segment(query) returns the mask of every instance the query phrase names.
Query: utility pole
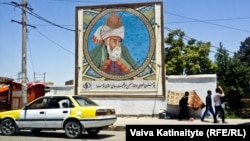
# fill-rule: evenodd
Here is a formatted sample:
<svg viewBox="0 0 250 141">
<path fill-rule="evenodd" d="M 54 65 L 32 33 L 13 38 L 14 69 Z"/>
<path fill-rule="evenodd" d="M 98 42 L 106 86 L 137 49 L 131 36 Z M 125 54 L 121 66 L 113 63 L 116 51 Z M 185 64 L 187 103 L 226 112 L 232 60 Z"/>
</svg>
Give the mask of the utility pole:
<svg viewBox="0 0 250 141">
<path fill-rule="evenodd" d="M 21 6 L 22 8 L 22 20 L 21 22 L 13 20 L 10 21 L 15 22 L 16 22 L 22 25 L 22 61 L 21 59 L 22 65 L 21 79 L 22 91 L 21 89 L 22 95 L 22 104 L 23 106 L 27 104 L 27 68 L 26 70 L 27 62 L 27 51 L 26 42 L 27 26 L 28 26 L 26 22 L 26 14 L 27 4 L 26 0 L 22 0 L 22 4 L 19 4 L 15 2 L 12 2 L 10 3 L 16 6 Z M 36 28 L 33 26 L 32 26 L 32 27 Z"/>
<path fill-rule="evenodd" d="M 27 78 L 27 67 L 26 69 L 27 63 L 27 54 L 26 39 L 27 33 L 26 16 L 26 10 L 27 4 L 26 0 L 22 0 L 22 100 L 23 100 L 22 104 L 23 106 L 27 104 L 27 80 L 26 82 Z"/>
</svg>

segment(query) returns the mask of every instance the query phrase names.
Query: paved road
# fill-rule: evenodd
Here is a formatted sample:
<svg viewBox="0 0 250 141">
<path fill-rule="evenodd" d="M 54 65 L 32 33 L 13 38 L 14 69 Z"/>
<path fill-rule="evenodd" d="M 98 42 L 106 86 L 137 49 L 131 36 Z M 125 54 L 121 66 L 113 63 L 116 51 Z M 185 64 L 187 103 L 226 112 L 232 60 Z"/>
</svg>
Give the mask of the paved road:
<svg viewBox="0 0 250 141">
<path fill-rule="evenodd" d="M 74 141 L 124 141 L 126 140 L 125 129 L 126 125 L 137 125 L 135 124 L 142 125 L 239 125 L 241 124 L 250 125 L 250 119 L 226 119 L 228 123 L 225 124 L 220 122 L 221 123 L 213 123 L 212 119 L 206 119 L 207 122 L 201 122 L 198 118 L 193 121 L 179 121 L 175 119 L 161 119 L 154 117 L 155 118 L 147 117 L 118 117 L 117 121 L 114 125 L 109 128 L 105 130 L 100 131 L 100 132 L 97 136 L 93 137 L 91 137 L 85 134 L 82 135 L 80 139 L 74 139 Z M 22 131 L 22 132 L 18 134 L 15 136 L 4 136 L 0 135 L 0 141 L 67 141 L 72 141 L 72 139 L 68 139 L 64 133 L 63 131 L 49 132 L 43 132 L 39 135 L 35 136 L 30 133 L 32 132 L 26 131 Z"/>
<path fill-rule="evenodd" d="M 0 135 L 0 141 L 125 141 L 125 131 L 107 131 L 103 130 L 105 131 L 100 131 L 100 132 L 97 136 L 93 137 L 91 137 L 85 134 L 82 135 L 80 139 L 71 139 L 67 138 L 63 131 L 49 132 L 42 132 L 38 135 L 35 136 L 30 133 L 32 132 L 24 131 L 23 131 L 14 136 L 4 136 Z"/>
</svg>

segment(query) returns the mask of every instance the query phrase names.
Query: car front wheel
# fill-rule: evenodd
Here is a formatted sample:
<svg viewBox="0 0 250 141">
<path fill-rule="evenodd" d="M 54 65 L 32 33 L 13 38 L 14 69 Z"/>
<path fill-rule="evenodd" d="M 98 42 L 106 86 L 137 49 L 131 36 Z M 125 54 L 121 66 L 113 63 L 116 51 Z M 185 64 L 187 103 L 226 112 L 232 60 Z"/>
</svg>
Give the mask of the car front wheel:
<svg viewBox="0 0 250 141">
<path fill-rule="evenodd" d="M 3 120 L 0 126 L 1 133 L 4 135 L 14 135 L 17 131 L 17 127 L 15 123 L 12 119 L 7 119 Z"/>
<path fill-rule="evenodd" d="M 80 123 L 76 121 L 70 121 L 67 123 L 66 124 L 64 128 L 66 136 L 70 138 L 78 138 L 82 133 L 82 129 Z"/>
</svg>

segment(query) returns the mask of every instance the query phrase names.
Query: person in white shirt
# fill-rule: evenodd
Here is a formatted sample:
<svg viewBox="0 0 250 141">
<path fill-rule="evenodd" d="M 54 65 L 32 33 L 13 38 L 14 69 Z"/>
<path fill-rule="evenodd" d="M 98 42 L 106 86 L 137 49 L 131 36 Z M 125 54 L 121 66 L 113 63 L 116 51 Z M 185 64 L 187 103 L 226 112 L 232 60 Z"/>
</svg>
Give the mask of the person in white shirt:
<svg viewBox="0 0 250 141">
<path fill-rule="evenodd" d="M 215 110 L 215 116 L 216 118 L 218 114 L 220 111 L 222 122 L 225 123 L 226 123 L 225 119 L 225 115 L 224 108 L 223 109 L 222 104 L 221 97 L 224 97 L 225 95 L 223 89 L 222 90 L 221 86 L 220 86 L 216 88 L 215 91 L 216 92 L 213 98 L 214 102 Z"/>
</svg>

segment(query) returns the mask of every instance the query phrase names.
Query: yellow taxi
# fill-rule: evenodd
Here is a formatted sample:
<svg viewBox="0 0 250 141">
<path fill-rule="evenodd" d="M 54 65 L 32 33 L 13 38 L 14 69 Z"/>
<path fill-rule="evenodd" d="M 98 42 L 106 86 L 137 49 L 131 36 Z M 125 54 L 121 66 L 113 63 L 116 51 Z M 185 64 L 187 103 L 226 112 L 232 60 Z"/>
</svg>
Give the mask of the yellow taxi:
<svg viewBox="0 0 250 141">
<path fill-rule="evenodd" d="M 114 124 L 117 119 L 114 107 L 106 107 L 100 106 L 90 99 L 86 97 L 78 95 L 53 95 L 51 96 L 45 96 L 38 98 L 21 109 L 2 112 L 0 112 L 0 131 L 2 135 L 13 135 L 22 130 L 30 130 L 34 133 L 38 133 L 42 130 L 49 130 L 53 131 L 58 130 L 64 130 L 67 137 L 70 138 L 79 138 L 81 134 L 85 132 L 91 135 L 96 135 L 104 128 Z"/>
</svg>

